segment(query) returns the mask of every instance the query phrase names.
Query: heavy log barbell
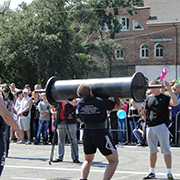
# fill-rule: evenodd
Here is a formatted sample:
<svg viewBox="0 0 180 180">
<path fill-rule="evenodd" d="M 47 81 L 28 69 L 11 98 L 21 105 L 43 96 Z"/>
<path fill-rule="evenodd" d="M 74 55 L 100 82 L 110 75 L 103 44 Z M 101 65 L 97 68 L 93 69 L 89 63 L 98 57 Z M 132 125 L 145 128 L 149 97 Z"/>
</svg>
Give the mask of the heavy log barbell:
<svg viewBox="0 0 180 180">
<path fill-rule="evenodd" d="M 144 75 L 140 72 L 136 72 L 132 77 L 102 78 L 93 79 L 61 80 L 55 76 L 51 77 L 47 82 L 45 91 L 38 90 L 34 91 L 39 93 L 44 92 L 46 93 L 47 99 L 50 104 L 55 105 L 59 102 L 64 101 L 68 99 L 72 99 L 77 97 L 77 96 L 76 92 L 79 85 L 83 83 L 89 84 L 92 88 L 93 93 L 95 96 L 102 97 L 113 97 L 128 98 L 132 98 L 137 102 L 142 102 L 145 96 L 146 90 L 148 88 L 160 88 L 163 86 L 161 85 L 146 86 L 146 81 Z"/>
</svg>

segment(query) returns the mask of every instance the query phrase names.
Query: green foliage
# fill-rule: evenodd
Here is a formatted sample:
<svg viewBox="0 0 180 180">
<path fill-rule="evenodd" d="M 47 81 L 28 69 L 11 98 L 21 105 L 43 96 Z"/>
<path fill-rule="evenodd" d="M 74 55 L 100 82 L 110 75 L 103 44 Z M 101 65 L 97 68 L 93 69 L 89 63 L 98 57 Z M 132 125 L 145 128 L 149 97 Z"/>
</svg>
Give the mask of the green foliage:
<svg viewBox="0 0 180 180">
<path fill-rule="evenodd" d="M 113 40 L 115 36 L 121 29 L 121 25 L 116 16 L 119 12 L 119 7 L 121 6 L 125 7 L 133 5 L 142 5 L 142 0 L 67 0 L 35 0 L 29 5 L 23 1 L 16 10 L 9 9 L 9 5 L 10 1 L 6 1 L 0 8 L 0 75 L 2 79 L 2 82 L 10 83 L 15 82 L 17 87 L 23 88 L 26 83 L 33 85 L 39 82 L 44 87 L 48 79 L 52 76 L 57 76 L 61 79 L 86 78 L 91 76 L 92 71 L 97 71 L 103 74 L 108 66 L 109 70 L 109 76 L 111 76 L 111 67 L 115 49 L 119 47 Z M 101 39 L 95 43 L 97 44 L 92 44 L 88 41 L 94 32 L 99 32 Z M 99 62 L 97 57 L 104 57 L 109 60 L 109 66 L 104 62 Z M 113 8 L 115 15 L 106 12 L 108 8 Z M 105 25 L 108 26 L 109 32 L 105 34 Z M 129 13 L 133 14 L 133 11 L 129 10 Z"/>
<path fill-rule="evenodd" d="M 57 0 L 37 0 L 32 2 L 28 7 L 26 3 L 22 3 L 16 11 L 8 9 L 5 14 L 1 16 L 0 27 L 1 33 L 0 40 L 0 52 L 1 50 L 0 59 L 1 67 L 5 67 L 1 71 L 1 75 L 4 82 L 15 82 L 17 86 L 22 87 L 27 83 L 31 84 L 32 86 L 38 82 L 44 87 L 48 79 L 52 76 L 57 76 L 62 79 L 81 78 L 85 78 L 91 66 L 91 60 L 86 53 L 86 47 L 84 41 L 84 35 L 80 32 L 76 33 L 75 27 L 72 24 L 68 15 L 65 11 L 65 1 Z M 63 11 L 65 13 L 59 13 Z"/>
</svg>

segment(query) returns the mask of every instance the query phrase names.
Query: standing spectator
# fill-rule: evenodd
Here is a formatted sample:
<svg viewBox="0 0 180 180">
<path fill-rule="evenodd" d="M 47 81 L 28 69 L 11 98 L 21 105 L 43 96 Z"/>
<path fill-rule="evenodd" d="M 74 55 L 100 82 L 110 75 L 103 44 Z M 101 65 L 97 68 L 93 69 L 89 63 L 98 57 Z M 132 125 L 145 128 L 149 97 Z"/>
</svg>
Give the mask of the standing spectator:
<svg viewBox="0 0 180 180">
<path fill-rule="evenodd" d="M 15 83 L 11 83 L 10 87 L 11 89 L 12 94 L 13 93 L 17 93 Z"/>
<path fill-rule="evenodd" d="M 33 102 L 32 101 L 31 116 L 30 128 L 31 134 L 31 141 L 33 141 L 33 137 L 35 140 L 37 137 L 37 132 L 38 128 L 39 120 L 40 113 L 39 112 L 38 105 L 40 101 L 39 94 L 34 92 L 33 90 L 32 96 Z"/>
<path fill-rule="evenodd" d="M 117 114 L 117 110 L 112 110 L 114 111 L 110 111 L 110 117 L 109 115 L 110 121 L 110 125 L 112 130 L 111 133 L 112 139 L 115 145 L 117 145 L 119 140 L 118 137 L 118 127 Z M 110 99 L 110 100 L 114 101 L 114 97 L 112 97 L 108 99 Z"/>
<path fill-rule="evenodd" d="M 17 112 L 19 111 L 22 99 L 23 99 L 22 90 L 18 90 L 20 91 L 17 91 L 17 99 L 14 106 L 14 111 Z M 19 126 L 19 115 L 18 117 L 16 112 L 16 114 L 18 120 L 16 122 L 18 125 Z M 17 134 L 18 136 L 17 142 L 18 141 L 20 140 L 19 134 Z"/>
<path fill-rule="evenodd" d="M 2 97 L 3 95 L 4 104 L 7 109 L 12 116 L 13 116 L 13 109 L 12 109 L 14 101 L 14 97 L 11 91 L 9 86 L 7 85 L 9 84 L 5 84 L 1 86 L 4 88 L 1 89 Z M 10 126 L 7 124 L 5 124 L 5 130 L 6 146 L 6 157 L 8 157 L 9 150 L 10 136 Z"/>
<path fill-rule="evenodd" d="M 62 162 L 63 160 L 64 155 L 65 139 L 65 138 L 67 134 L 69 138 L 71 143 L 71 156 L 74 163 L 80 163 L 79 158 L 78 145 L 76 139 L 76 129 L 77 131 L 76 122 L 75 110 L 76 106 L 76 101 L 75 99 L 71 101 L 67 101 L 66 103 L 62 103 L 62 105 L 60 117 L 61 118 L 58 125 L 58 155 L 56 159 L 52 162 Z"/>
<path fill-rule="evenodd" d="M 35 85 L 34 86 L 34 90 L 40 90 L 41 88 L 42 87 L 38 84 L 37 84 Z"/>
<path fill-rule="evenodd" d="M 28 89 L 25 88 L 23 91 L 23 96 L 24 96 L 21 102 L 20 107 L 20 108 L 17 114 L 19 117 L 20 132 L 20 136 L 21 140 L 16 143 L 20 144 L 24 144 L 25 143 L 24 136 L 24 131 L 28 132 L 27 133 L 28 140 L 26 144 L 31 144 L 30 135 L 30 111 L 32 104 L 32 99 L 28 96 L 29 92 Z"/>
<path fill-rule="evenodd" d="M 126 117 L 122 119 L 118 118 L 118 125 L 120 132 L 119 130 L 120 140 L 121 143 L 126 142 L 127 138 L 126 140 Z M 126 115 L 128 110 L 128 105 L 126 100 L 124 98 L 121 103 L 122 103 L 122 108 L 121 109 L 125 111 Z"/>
<path fill-rule="evenodd" d="M 20 108 L 21 102 L 23 98 L 22 90 L 21 90 L 17 92 L 17 99 L 14 107 L 16 112 L 18 112 Z"/>
<path fill-rule="evenodd" d="M 179 130 L 177 129 L 180 128 L 180 114 L 177 116 L 178 121 L 177 119 L 178 124 L 177 122 L 177 127 L 175 127 L 176 123 L 176 116 L 178 112 L 180 112 L 180 85 L 179 83 L 175 83 L 175 85 L 173 87 L 174 92 L 176 97 L 177 97 L 178 101 L 178 105 L 176 106 L 172 106 L 172 115 L 171 113 L 172 119 L 172 126 L 170 128 L 171 134 L 173 135 L 172 144 L 171 146 L 176 146 L 175 143 L 175 130 Z"/>
<path fill-rule="evenodd" d="M 38 107 L 40 114 L 38 127 L 37 136 L 36 140 L 34 144 L 37 145 L 40 143 L 40 135 L 42 131 L 43 128 L 43 145 L 47 145 L 48 144 L 47 139 L 47 132 L 49 124 L 50 118 L 50 107 L 48 102 L 47 101 L 46 95 L 47 94 L 43 93 L 41 95 L 43 101 L 39 102 Z"/>
<path fill-rule="evenodd" d="M 84 159 L 85 157 L 85 159 L 82 165 L 81 172 L 81 179 L 82 179 L 86 180 L 88 176 L 90 169 L 90 167 L 93 161 L 97 148 L 99 149 L 101 153 L 105 156 L 109 163 L 105 171 L 103 180 L 110 180 L 114 173 L 118 164 L 118 156 L 116 148 L 114 144 L 111 139 L 110 134 L 106 126 L 107 114 L 107 110 L 109 111 L 117 109 L 117 110 L 120 109 L 120 101 L 118 97 L 114 97 L 114 103 L 113 101 L 106 98 L 99 98 L 94 96 L 92 92 L 92 90 L 90 86 L 86 84 L 82 84 L 78 87 L 77 91 L 77 95 L 82 98 L 77 103 L 77 107 L 76 114 L 78 119 L 77 119 L 80 123 L 84 122 L 85 126 L 83 133 Z"/>
<path fill-rule="evenodd" d="M 29 84 L 26 84 L 25 86 L 26 90 L 27 88 L 29 92 L 28 96 L 31 97 L 32 95 L 31 88 Z"/>
<path fill-rule="evenodd" d="M 133 130 L 136 128 L 138 119 L 140 118 L 140 113 L 139 109 L 136 105 L 136 103 L 132 98 L 130 101 L 130 106 L 128 114 L 129 122 L 131 133 L 131 143 L 134 144 L 136 143 L 136 139 L 133 133 Z"/>
<path fill-rule="evenodd" d="M 150 152 L 150 173 L 145 177 L 142 179 L 154 179 L 155 177 L 155 164 L 156 166 L 158 148 L 157 147 L 159 142 L 161 148 L 161 152 L 164 154 L 164 158 L 167 169 L 167 179 L 169 180 L 173 180 L 171 169 L 172 160 L 169 142 L 169 134 L 168 130 L 169 116 L 169 105 L 174 106 L 178 105 L 178 101 L 175 95 L 172 91 L 170 85 L 167 81 L 164 81 L 165 85 L 170 95 L 170 96 L 161 93 L 160 88 L 153 88 L 151 89 L 152 95 L 147 97 L 145 104 L 145 108 L 144 112 L 146 115 L 147 130 L 146 131 L 147 136 L 147 140 Z M 150 81 L 149 85 L 155 85 L 159 84 L 159 80 L 154 80 Z M 141 111 L 143 110 L 142 108 Z"/>
<path fill-rule="evenodd" d="M 5 162 L 6 152 L 5 147 L 4 128 L 5 124 L 4 121 L 10 126 L 14 128 L 16 131 L 17 132 L 19 133 L 19 128 L 18 126 L 14 121 L 11 114 L 8 111 L 5 107 L 3 103 L 3 100 L 0 95 L 0 176 L 1 176 L 4 166 Z"/>
</svg>

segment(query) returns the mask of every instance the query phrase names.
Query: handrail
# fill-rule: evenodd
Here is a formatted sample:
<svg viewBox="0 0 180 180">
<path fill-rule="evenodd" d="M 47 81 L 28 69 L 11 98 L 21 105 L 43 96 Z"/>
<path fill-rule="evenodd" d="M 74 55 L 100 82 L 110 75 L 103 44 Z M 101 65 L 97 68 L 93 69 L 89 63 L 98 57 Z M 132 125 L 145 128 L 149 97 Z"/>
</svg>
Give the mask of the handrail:
<svg viewBox="0 0 180 180">
<path fill-rule="evenodd" d="M 178 115 L 180 114 L 180 110 L 176 115 L 175 124 L 175 144 L 178 144 L 177 140 L 178 142 L 177 136 L 177 132 L 180 132 L 180 131 L 176 130 L 178 129 L 177 124 L 178 126 L 177 120 L 178 122 Z"/>
</svg>

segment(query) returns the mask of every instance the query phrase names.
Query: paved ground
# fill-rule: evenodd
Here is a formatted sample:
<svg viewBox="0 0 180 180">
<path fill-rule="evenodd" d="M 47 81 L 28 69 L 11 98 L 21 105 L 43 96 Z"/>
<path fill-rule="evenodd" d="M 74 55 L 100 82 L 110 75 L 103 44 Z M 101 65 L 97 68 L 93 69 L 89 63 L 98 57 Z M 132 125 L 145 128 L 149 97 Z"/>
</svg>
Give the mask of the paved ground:
<svg viewBox="0 0 180 180">
<path fill-rule="evenodd" d="M 10 151 L 9 156 L 6 160 L 6 164 L 1 179 L 6 180 L 16 179 L 19 180 L 76 180 L 80 179 L 81 164 L 76 164 L 72 162 L 70 155 L 70 146 L 67 144 L 65 148 L 65 154 L 64 161 L 59 163 L 54 163 L 51 165 L 48 164 L 50 155 L 51 145 L 28 145 L 11 143 Z M 139 180 L 146 175 L 149 170 L 149 160 L 148 162 L 149 154 L 148 147 L 124 146 L 118 146 L 119 160 L 120 161 L 117 170 L 112 179 L 113 180 Z M 107 165 L 106 159 L 97 152 L 94 162 L 93 162 L 89 176 L 88 180 L 102 180 L 104 170 Z M 180 180 L 180 147 L 175 148 L 171 148 L 173 156 L 173 167 L 172 169 L 175 180 Z M 158 158 L 156 171 L 156 175 L 157 179 L 162 180 L 166 180 L 166 168 L 163 159 L 163 155 L 160 153 L 158 153 Z M 79 146 L 80 161 L 83 162 L 83 151 L 81 143 Z M 57 145 L 55 151 L 55 156 L 57 152 Z"/>
</svg>

